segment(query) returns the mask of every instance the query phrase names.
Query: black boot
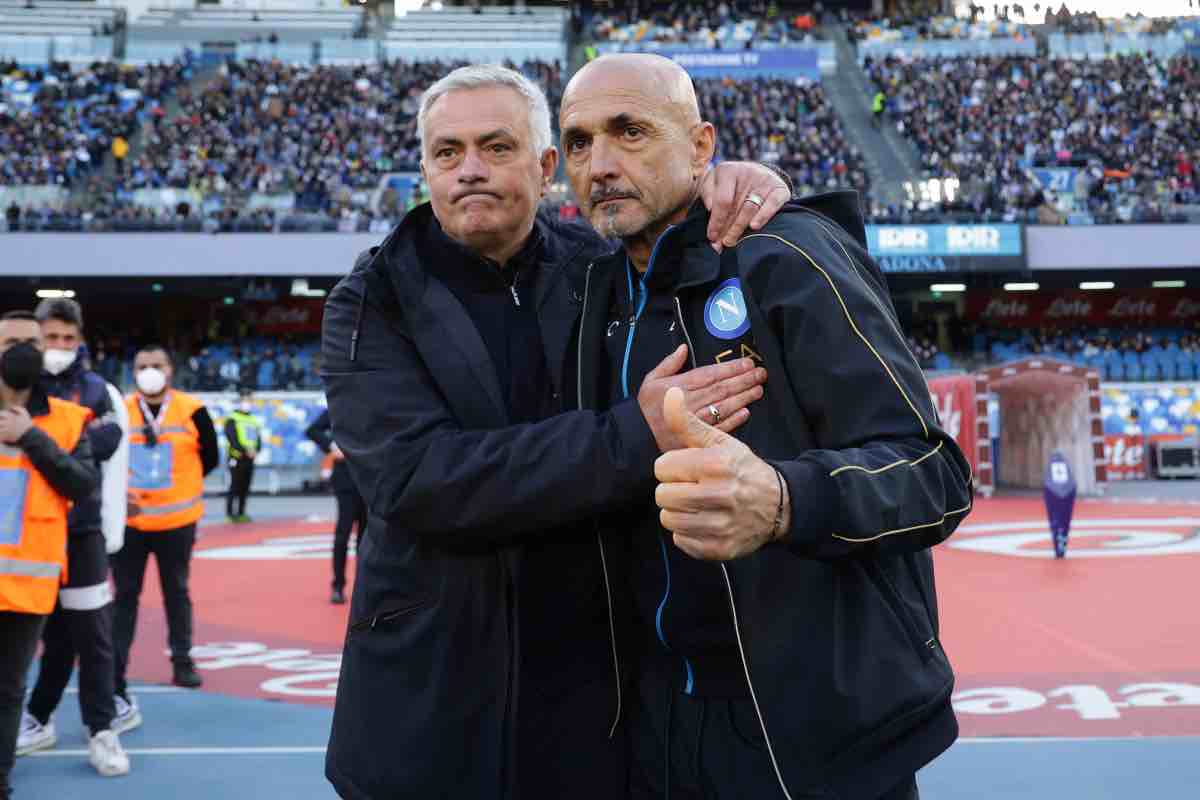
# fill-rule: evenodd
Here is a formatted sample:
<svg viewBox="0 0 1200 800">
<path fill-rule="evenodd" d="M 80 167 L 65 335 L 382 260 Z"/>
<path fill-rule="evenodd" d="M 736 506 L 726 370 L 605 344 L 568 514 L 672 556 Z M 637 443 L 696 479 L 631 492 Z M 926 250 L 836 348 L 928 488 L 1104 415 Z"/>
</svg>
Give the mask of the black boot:
<svg viewBox="0 0 1200 800">
<path fill-rule="evenodd" d="M 173 666 L 173 683 L 178 686 L 186 688 L 198 688 L 203 684 L 203 680 L 196 670 L 193 662 L 189 661 L 174 662 Z"/>
</svg>

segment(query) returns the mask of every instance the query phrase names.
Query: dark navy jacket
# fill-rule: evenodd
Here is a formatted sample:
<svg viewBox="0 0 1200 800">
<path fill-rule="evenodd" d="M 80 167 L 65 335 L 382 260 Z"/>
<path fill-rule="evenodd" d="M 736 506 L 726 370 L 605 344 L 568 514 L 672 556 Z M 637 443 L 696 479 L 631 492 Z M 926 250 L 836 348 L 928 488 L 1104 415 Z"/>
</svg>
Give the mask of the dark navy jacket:
<svg viewBox="0 0 1200 800">
<path fill-rule="evenodd" d="M 86 430 L 95 465 L 98 466 L 109 459 L 119 447 L 123 433 L 113 408 L 104 379 L 84 366 L 82 349 L 80 356 L 68 369 L 56 376 L 43 372 L 39 383 L 50 396 L 72 402 L 90 409 L 95 417 Z M 98 487 L 90 496 L 74 503 L 68 516 L 68 529 L 71 536 L 91 534 L 101 531 L 102 488 Z"/>
<path fill-rule="evenodd" d="M 571 411 L 539 421 L 513 424 L 492 355 L 462 301 L 418 258 L 418 245 L 437 225 L 428 204 L 412 210 L 380 247 L 364 255 L 328 297 L 323 324 L 323 371 L 333 432 L 369 508 L 368 532 L 360 550 L 325 773 L 343 798 L 470 798 L 533 797 L 516 773 L 522 720 L 576 705 L 582 692 L 588 712 L 568 721 L 572 736 L 595 741 L 597 759 L 625 757 L 616 728 L 624 671 L 621 635 L 629 593 L 613 584 L 607 565 L 624 557 L 607 550 L 595 527 L 595 514 L 650 495 L 657 446 L 634 400 L 605 412 Z M 535 304 L 553 400 L 560 408 L 575 394 L 572 337 L 580 312 L 582 276 L 593 259 L 610 248 L 589 230 L 540 216 L 536 223 L 542 242 L 534 284 L 521 292 L 520 302 Z M 549 628 L 544 616 L 522 612 L 526 600 L 543 609 L 561 604 L 567 624 Z M 557 685 L 562 696 L 521 697 L 519 672 L 539 679 L 525 684 L 530 692 Z M 529 574 L 552 569 L 557 593 L 529 580 Z M 574 776 L 580 792 L 594 788 L 591 774 Z"/>
<path fill-rule="evenodd" d="M 907 348 L 882 275 L 869 254 L 854 192 L 790 202 L 773 220 L 718 256 L 706 243 L 707 215 L 701 207 L 662 237 L 652 258 L 656 282 L 669 294 L 695 366 L 746 356 L 762 363 L 771 376 L 747 423 L 734 434 L 783 473 L 792 499 L 792 524 L 787 540 L 726 564 L 708 565 L 727 602 L 727 626 L 784 797 L 878 798 L 950 746 L 958 732 L 950 701 L 954 674 L 940 642 L 930 547 L 946 539 L 971 509 L 973 493 L 969 466 L 953 439 L 940 426 L 923 374 Z M 581 365 L 603 364 L 614 276 L 625 280 L 623 252 L 598 261 L 588 279 L 579 345 Z M 580 399 L 584 407 L 603 408 L 609 395 L 602 371 L 579 370 Z M 689 586 L 672 585 L 671 592 L 688 593 Z"/>
</svg>

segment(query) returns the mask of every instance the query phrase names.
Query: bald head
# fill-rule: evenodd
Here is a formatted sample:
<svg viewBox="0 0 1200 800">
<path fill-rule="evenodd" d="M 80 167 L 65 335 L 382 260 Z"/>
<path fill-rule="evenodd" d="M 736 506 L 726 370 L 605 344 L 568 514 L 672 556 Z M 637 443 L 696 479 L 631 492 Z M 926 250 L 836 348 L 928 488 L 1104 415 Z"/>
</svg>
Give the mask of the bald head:
<svg viewBox="0 0 1200 800">
<path fill-rule="evenodd" d="M 687 72 L 671 59 L 656 54 L 642 53 L 623 53 L 602 56 L 583 66 L 570 80 L 564 92 L 562 106 L 568 106 L 574 94 L 586 94 L 598 91 L 612 91 L 633 97 L 638 96 L 666 111 L 680 124 L 690 127 L 701 121 L 698 103 L 692 81 Z"/>
<path fill-rule="evenodd" d="M 584 214 L 602 235 L 621 237 L 634 263 L 642 268 L 656 239 L 669 224 L 682 220 L 698 194 L 700 182 L 716 148 L 714 126 L 701 120 L 694 88 L 688 74 L 670 59 L 650 54 L 618 54 L 601 57 L 584 66 L 567 84 L 560 109 L 563 164 Z"/>
</svg>

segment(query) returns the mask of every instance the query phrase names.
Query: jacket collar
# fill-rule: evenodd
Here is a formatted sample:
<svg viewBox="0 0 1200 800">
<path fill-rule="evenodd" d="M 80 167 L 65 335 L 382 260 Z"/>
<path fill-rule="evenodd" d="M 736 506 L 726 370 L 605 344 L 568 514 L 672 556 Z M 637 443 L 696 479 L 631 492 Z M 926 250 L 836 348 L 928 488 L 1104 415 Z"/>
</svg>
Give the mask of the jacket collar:
<svg viewBox="0 0 1200 800">
<path fill-rule="evenodd" d="M 707 228 L 710 214 L 698 198 L 690 208 L 684 220 L 667 228 L 655 244 L 645 282 L 648 289 L 653 292 L 673 292 L 679 289 L 712 281 L 719 275 L 720 257 L 708 243 Z M 625 263 L 629 264 L 626 251 L 622 248 L 620 253 Z"/>
<path fill-rule="evenodd" d="M 422 262 L 426 270 L 447 284 L 458 286 L 480 293 L 506 293 L 515 279 L 537 269 L 540 261 L 544 236 L 536 220 L 523 246 L 507 263 L 502 265 L 475 252 L 447 235 L 437 219 L 431 214 L 424 235 L 418 245 L 418 252 L 424 257 Z"/>
<path fill-rule="evenodd" d="M 708 242 L 707 231 L 710 215 L 701 200 L 696 199 L 682 222 L 667 229 L 656 243 L 646 284 L 651 291 L 669 292 L 714 281 L 720 274 L 722 255 L 716 253 Z M 865 227 L 859 204 L 859 194 L 851 189 L 792 199 L 778 213 L 815 212 L 847 232 L 863 247 L 867 246 Z M 622 247 L 620 254 L 628 264 L 627 255 Z"/>
</svg>

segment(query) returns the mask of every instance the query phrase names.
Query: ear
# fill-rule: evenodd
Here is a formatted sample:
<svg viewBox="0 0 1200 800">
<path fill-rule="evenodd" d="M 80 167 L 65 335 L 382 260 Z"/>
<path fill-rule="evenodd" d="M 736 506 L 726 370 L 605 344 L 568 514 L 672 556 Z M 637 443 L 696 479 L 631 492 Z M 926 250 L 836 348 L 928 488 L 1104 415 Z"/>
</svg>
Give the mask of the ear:
<svg viewBox="0 0 1200 800">
<path fill-rule="evenodd" d="M 558 166 L 559 156 L 557 149 L 553 146 L 548 148 L 542 155 L 540 161 L 542 176 L 541 190 L 543 195 L 546 193 L 555 174 Z"/>
<path fill-rule="evenodd" d="M 691 135 L 693 150 L 693 164 L 699 175 L 703 175 L 715 156 L 715 148 L 716 134 L 714 126 L 708 122 L 702 122 L 694 126 Z"/>
<path fill-rule="evenodd" d="M 419 163 L 420 171 L 422 178 L 426 185 L 430 184 L 429 183 L 429 178 L 426 167 L 426 164 L 423 157 Z"/>
</svg>

